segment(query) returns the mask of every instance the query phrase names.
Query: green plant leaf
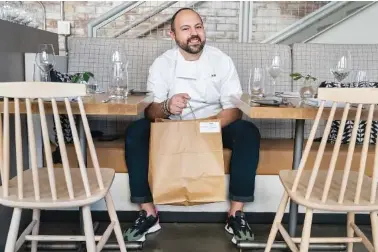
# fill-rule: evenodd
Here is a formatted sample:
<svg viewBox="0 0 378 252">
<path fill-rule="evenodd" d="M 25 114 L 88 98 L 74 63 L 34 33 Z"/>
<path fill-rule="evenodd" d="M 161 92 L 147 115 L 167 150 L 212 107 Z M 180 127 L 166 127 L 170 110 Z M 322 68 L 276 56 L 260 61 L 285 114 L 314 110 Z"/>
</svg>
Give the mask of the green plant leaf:
<svg viewBox="0 0 378 252">
<path fill-rule="evenodd" d="M 289 75 L 292 77 L 294 77 L 303 76 L 299 73 L 293 73 Z"/>
<path fill-rule="evenodd" d="M 85 72 L 83 75 L 83 79 L 85 82 L 89 82 L 88 81 L 90 77 L 91 76 L 87 73 L 89 72 Z"/>
<path fill-rule="evenodd" d="M 291 78 L 292 76 L 293 80 L 301 80 L 299 79 L 304 78 L 306 80 L 310 80 L 310 79 L 315 81 L 316 80 L 318 79 L 314 77 L 309 74 L 305 75 L 303 75 L 299 73 L 293 73 L 291 74 L 290 75 Z"/>
<path fill-rule="evenodd" d="M 90 78 L 90 77 L 94 77 L 94 74 L 90 72 L 86 72 L 82 73 L 78 73 L 74 74 L 72 78 L 71 77 L 71 82 L 74 83 L 80 83 L 78 82 L 83 81 L 88 82 Z"/>
<path fill-rule="evenodd" d="M 80 75 L 77 74 L 73 75 L 73 76 L 71 80 L 73 83 L 77 83 L 79 80 L 79 76 Z"/>
</svg>

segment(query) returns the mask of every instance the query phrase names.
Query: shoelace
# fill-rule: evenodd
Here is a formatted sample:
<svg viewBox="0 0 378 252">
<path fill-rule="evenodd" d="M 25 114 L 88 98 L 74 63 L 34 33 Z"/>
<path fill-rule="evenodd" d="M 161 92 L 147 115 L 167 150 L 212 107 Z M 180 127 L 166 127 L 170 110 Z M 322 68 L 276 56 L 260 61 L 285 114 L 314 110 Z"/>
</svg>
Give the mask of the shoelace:
<svg viewBox="0 0 378 252">
<path fill-rule="evenodd" d="M 241 219 L 241 227 L 244 227 L 242 228 L 246 227 L 246 222 L 242 216 Z"/>
<path fill-rule="evenodd" d="M 135 228 L 139 226 L 139 225 L 144 223 L 146 219 L 146 217 L 142 215 L 140 215 L 135 221 L 133 225 L 133 228 Z"/>
<path fill-rule="evenodd" d="M 236 218 L 240 219 L 241 229 L 249 228 L 249 226 L 244 217 L 245 216 L 241 216 Z"/>
</svg>

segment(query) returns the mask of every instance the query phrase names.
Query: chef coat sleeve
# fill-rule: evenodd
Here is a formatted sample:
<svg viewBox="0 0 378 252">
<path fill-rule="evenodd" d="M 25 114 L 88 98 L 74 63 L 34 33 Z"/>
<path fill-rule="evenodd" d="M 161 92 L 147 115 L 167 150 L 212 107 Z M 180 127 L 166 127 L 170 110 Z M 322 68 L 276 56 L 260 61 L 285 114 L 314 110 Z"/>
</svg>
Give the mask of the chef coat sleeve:
<svg viewBox="0 0 378 252">
<path fill-rule="evenodd" d="M 147 82 L 147 90 L 151 92 L 152 93 L 154 97 L 153 102 L 160 103 L 167 99 L 168 97 L 168 86 L 166 81 L 164 77 L 164 72 L 162 71 L 166 71 L 167 64 L 164 64 L 163 60 L 161 58 L 157 58 L 150 67 L 149 70 L 149 74 Z"/>
<path fill-rule="evenodd" d="M 231 96 L 239 96 L 242 94 L 242 90 L 239 78 L 234 64 L 231 58 L 229 57 L 228 57 L 226 69 L 226 74 L 222 81 L 221 92 L 221 96 L 220 101 L 223 109 L 236 108 L 236 107 L 231 101 Z"/>
</svg>

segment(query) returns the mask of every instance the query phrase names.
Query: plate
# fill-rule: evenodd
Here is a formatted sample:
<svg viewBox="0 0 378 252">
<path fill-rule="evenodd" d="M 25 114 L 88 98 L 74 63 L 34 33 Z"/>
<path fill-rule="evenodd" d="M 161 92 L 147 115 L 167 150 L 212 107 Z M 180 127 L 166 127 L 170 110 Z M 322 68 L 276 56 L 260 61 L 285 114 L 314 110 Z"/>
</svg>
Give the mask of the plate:
<svg viewBox="0 0 378 252">
<path fill-rule="evenodd" d="M 280 106 L 281 102 L 280 101 L 271 99 L 272 100 L 263 99 L 261 100 L 253 100 L 250 102 L 258 104 L 262 106 Z"/>
</svg>

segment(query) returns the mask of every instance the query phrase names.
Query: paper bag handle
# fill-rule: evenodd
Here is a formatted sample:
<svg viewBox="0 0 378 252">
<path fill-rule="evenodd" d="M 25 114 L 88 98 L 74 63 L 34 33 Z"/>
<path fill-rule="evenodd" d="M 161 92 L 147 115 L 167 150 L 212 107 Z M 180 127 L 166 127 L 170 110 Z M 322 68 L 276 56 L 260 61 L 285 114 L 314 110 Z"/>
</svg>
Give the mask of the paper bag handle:
<svg viewBox="0 0 378 252">
<path fill-rule="evenodd" d="M 192 107 L 189 101 L 188 102 L 188 103 L 190 110 L 193 115 L 194 120 L 197 120 L 192 108 Z M 179 115 L 180 119 L 181 121 L 182 119 L 181 114 Z"/>
</svg>

